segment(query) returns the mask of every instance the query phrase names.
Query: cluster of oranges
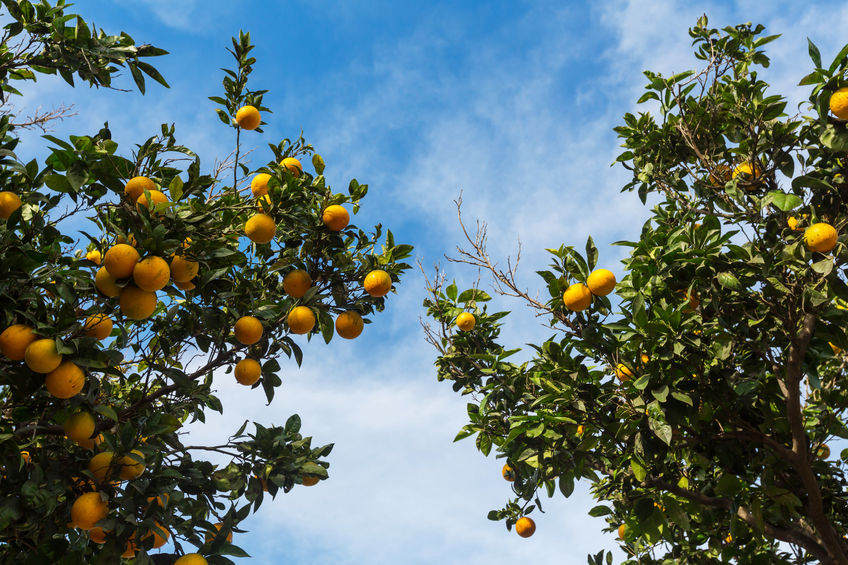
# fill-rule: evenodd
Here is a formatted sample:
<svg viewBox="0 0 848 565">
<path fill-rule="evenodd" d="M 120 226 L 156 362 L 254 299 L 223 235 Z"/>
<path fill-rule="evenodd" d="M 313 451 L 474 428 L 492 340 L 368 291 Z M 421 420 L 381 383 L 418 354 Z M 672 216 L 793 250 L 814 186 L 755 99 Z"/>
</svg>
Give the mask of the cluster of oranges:
<svg viewBox="0 0 848 565">
<path fill-rule="evenodd" d="M 592 301 L 592 296 L 606 296 L 615 288 L 616 282 L 614 274 L 607 269 L 595 269 L 587 278 L 586 283 L 579 282 L 571 284 L 563 293 L 563 303 L 570 310 L 579 312 L 588 308 Z"/>
</svg>

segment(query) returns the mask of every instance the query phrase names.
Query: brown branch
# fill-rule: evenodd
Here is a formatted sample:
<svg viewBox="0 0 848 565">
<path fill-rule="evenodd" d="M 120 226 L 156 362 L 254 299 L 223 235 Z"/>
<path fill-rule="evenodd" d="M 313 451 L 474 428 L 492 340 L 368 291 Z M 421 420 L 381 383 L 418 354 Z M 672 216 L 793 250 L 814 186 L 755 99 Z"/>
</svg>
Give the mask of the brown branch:
<svg viewBox="0 0 848 565">
<path fill-rule="evenodd" d="M 72 116 L 76 116 L 79 112 L 73 111 L 74 106 L 61 105 L 57 108 L 46 112 L 41 112 L 38 108 L 33 115 L 29 117 L 23 122 L 14 122 L 10 123 L 13 127 L 26 129 L 37 128 L 45 133 L 51 131 L 47 126 L 48 123 L 55 120 L 61 121 Z"/>
</svg>

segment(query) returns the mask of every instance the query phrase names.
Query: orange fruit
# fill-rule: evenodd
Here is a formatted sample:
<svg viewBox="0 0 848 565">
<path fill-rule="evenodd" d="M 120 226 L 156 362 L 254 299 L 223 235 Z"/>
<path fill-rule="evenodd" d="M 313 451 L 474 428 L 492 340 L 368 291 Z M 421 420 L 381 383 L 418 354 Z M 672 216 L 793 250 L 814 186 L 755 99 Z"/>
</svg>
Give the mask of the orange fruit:
<svg viewBox="0 0 848 565">
<path fill-rule="evenodd" d="M 127 285 L 121 292 L 119 302 L 121 310 L 125 317 L 134 320 L 143 320 L 149 318 L 155 310 L 158 302 L 157 296 L 155 292 L 148 291 L 141 289 L 134 285 Z"/>
<path fill-rule="evenodd" d="M 125 455 L 119 459 L 118 463 L 119 467 L 119 475 L 122 480 L 132 480 L 141 476 L 145 469 L 144 456 L 140 450 L 132 450 L 130 455 Z"/>
<path fill-rule="evenodd" d="M 292 157 L 288 157 L 283 159 L 280 163 L 280 165 L 286 168 L 293 176 L 298 177 L 302 174 L 302 166 L 298 159 Z"/>
<path fill-rule="evenodd" d="M 108 478 L 110 479 L 118 475 L 118 469 L 113 465 L 114 453 L 110 451 L 104 451 L 93 456 L 90 460 L 88 465 L 88 469 L 98 483 L 104 483 Z"/>
<path fill-rule="evenodd" d="M 162 524 L 158 522 L 154 522 L 157 528 L 151 529 L 148 535 L 144 536 L 144 539 L 146 539 L 153 535 L 154 540 L 153 543 L 153 548 L 157 549 L 161 547 L 166 544 L 170 537 L 170 533 Z"/>
<path fill-rule="evenodd" d="M 136 264 L 133 270 L 133 279 L 136 285 L 143 290 L 152 292 L 164 288 L 167 284 L 171 277 L 170 268 L 168 264 L 163 258 L 156 256 L 150 256 L 143 259 Z"/>
<path fill-rule="evenodd" d="M 288 313 L 287 320 L 290 331 L 295 334 L 306 334 L 312 330 L 316 322 L 316 318 L 311 309 L 305 306 L 297 306 Z"/>
<path fill-rule="evenodd" d="M 169 202 L 168 197 L 162 192 L 158 190 L 150 190 L 148 192 L 150 196 L 150 202 L 155 206 L 159 204 L 163 204 Z M 136 208 L 140 210 L 142 206 L 150 208 L 150 204 L 145 194 L 141 194 L 136 201 Z"/>
<path fill-rule="evenodd" d="M 360 314 L 354 311 L 347 311 L 340 314 L 337 318 L 335 322 L 336 331 L 339 336 L 345 339 L 353 339 L 359 336 L 362 332 L 364 328 L 364 323 Z"/>
<path fill-rule="evenodd" d="M 272 240 L 276 231 L 276 225 L 273 219 L 268 215 L 263 213 L 259 213 L 248 219 L 245 224 L 245 233 L 249 239 L 255 243 L 265 244 Z"/>
<path fill-rule="evenodd" d="M 187 554 L 181 557 L 174 562 L 174 565 L 208 565 L 207 561 L 204 557 L 199 554 L 195 553 L 190 553 L 192 554 Z"/>
<path fill-rule="evenodd" d="M 260 211 L 270 210 L 273 204 L 270 194 L 265 194 L 257 198 L 257 206 Z"/>
<path fill-rule="evenodd" d="M 364 280 L 364 287 L 367 293 L 374 297 L 381 297 L 386 295 L 391 290 L 392 282 L 390 275 L 385 271 L 377 269 L 372 271 L 367 274 Z"/>
<path fill-rule="evenodd" d="M 125 243 L 120 243 L 110 248 L 106 253 L 103 259 L 105 269 L 116 279 L 121 279 L 130 277 L 133 273 L 133 271 L 140 258 L 138 251 L 132 246 Z"/>
<path fill-rule="evenodd" d="M 456 324 L 459 329 L 463 331 L 470 331 L 474 328 L 476 324 L 476 320 L 472 313 L 467 312 L 463 312 L 458 315 L 456 320 Z"/>
<path fill-rule="evenodd" d="M 189 281 L 185 282 L 175 282 L 175 284 L 179 289 L 184 290 L 192 290 L 196 288 L 196 286 L 193 282 Z"/>
<path fill-rule="evenodd" d="M 512 482 L 515 480 L 515 472 L 513 468 L 508 464 L 504 464 L 502 471 L 502 475 L 505 480 Z"/>
<path fill-rule="evenodd" d="M 826 253 L 832 250 L 835 246 L 837 241 L 838 235 L 837 231 L 829 224 L 823 222 L 819 222 L 810 226 L 805 230 L 804 237 L 805 243 L 810 250 L 815 252 Z"/>
<path fill-rule="evenodd" d="M 272 175 L 265 173 L 257 173 L 251 181 L 251 190 L 254 197 L 259 197 L 268 194 L 268 182 Z"/>
<path fill-rule="evenodd" d="M 591 293 L 597 296 L 606 296 L 613 290 L 616 284 L 616 279 L 613 273 L 606 269 L 597 269 L 589 275 L 586 283 Z"/>
<path fill-rule="evenodd" d="M 91 492 L 80 495 L 74 502 L 71 509 L 71 518 L 78 528 L 85 530 L 91 530 L 97 522 L 106 518 L 109 509 L 107 502 L 103 500 L 100 492 Z"/>
<path fill-rule="evenodd" d="M 319 481 L 320 480 L 316 477 L 312 476 L 306 476 L 302 477 L 302 482 L 303 486 L 312 486 L 316 485 Z"/>
<path fill-rule="evenodd" d="M 324 209 L 322 216 L 322 221 L 329 230 L 337 232 L 345 228 L 349 223 L 350 217 L 348 211 L 343 207 L 339 205 L 331 205 Z"/>
<path fill-rule="evenodd" d="M 632 371 L 628 367 L 622 363 L 619 363 L 615 369 L 615 376 L 623 383 L 629 381 L 633 375 Z"/>
<path fill-rule="evenodd" d="M 821 444 L 816 451 L 816 457 L 819 459 L 826 459 L 830 457 L 830 447 L 826 444 Z"/>
<path fill-rule="evenodd" d="M 584 433 L 585 429 L 583 425 L 582 424 L 577 426 L 576 435 L 581 438 Z"/>
<path fill-rule="evenodd" d="M 155 502 L 159 507 L 165 508 L 169 501 L 170 497 L 169 493 L 164 493 L 155 497 L 153 496 L 147 498 L 148 504 Z"/>
<path fill-rule="evenodd" d="M 99 544 L 104 544 L 106 541 L 106 534 L 108 533 L 99 527 L 95 527 L 89 530 L 89 539 L 93 542 Z"/>
<path fill-rule="evenodd" d="M 626 524 L 622 524 L 618 527 L 617 531 L 619 539 L 620 539 L 624 540 L 627 535 L 628 531 L 628 527 Z"/>
<path fill-rule="evenodd" d="M 238 109 L 235 119 L 240 128 L 247 130 L 255 130 L 261 123 L 261 115 L 258 109 L 251 105 L 246 105 Z"/>
<path fill-rule="evenodd" d="M 78 394 L 82 389 L 85 383 L 85 374 L 77 365 L 70 361 L 64 361 L 55 369 L 46 375 L 45 380 L 45 386 L 47 390 L 52 396 L 62 399 L 68 399 Z"/>
<path fill-rule="evenodd" d="M 234 371 L 236 381 L 243 385 L 251 386 L 259 380 L 261 375 L 261 366 L 255 359 L 246 358 L 238 362 Z"/>
<path fill-rule="evenodd" d="M 524 538 L 527 538 L 531 536 L 535 533 L 536 527 L 534 521 L 530 518 L 525 516 L 518 519 L 515 525 L 516 531 L 518 535 Z"/>
<path fill-rule="evenodd" d="M 90 438 L 77 442 L 79 446 L 87 449 L 92 450 L 97 446 L 101 444 L 103 440 L 102 434 L 98 434 L 95 438 Z"/>
<path fill-rule="evenodd" d="M 24 360 L 27 347 L 38 339 L 31 326 L 23 324 L 13 324 L 5 329 L 0 335 L 0 353 L 10 360 L 17 361 Z"/>
<path fill-rule="evenodd" d="M 31 461 L 31 457 L 29 452 L 24 450 L 20 452 L 21 458 L 24 460 L 25 464 L 29 464 Z"/>
<path fill-rule="evenodd" d="M 113 327 L 113 322 L 106 314 L 98 313 L 88 317 L 85 322 L 83 328 L 85 335 L 100 340 L 106 339 L 111 334 Z"/>
<path fill-rule="evenodd" d="M 37 339 L 28 345 L 25 351 L 24 358 L 25 362 L 30 369 L 35 372 L 44 374 L 49 373 L 59 367 L 62 362 L 62 355 L 57 352 L 56 344 L 54 339 Z"/>
<path fill-rule="evenodd" d="M 141 195 L 143 194 L 144 190 L 152 191 L 156 189 L 154 182 L 149 178 L 142 176 L 136 176 L 126 182 L 124 192 L 130 198 L 132 202 L 136 202 Z"/>
<path fill-rule="evenodd" d="M 684 306 L 683 310 L 687 312 L 692 312 L 696 310 L 700 305 L 700 301 L 695 293 L 684 289 L 676 290 L 677 293 L 684 294 L 688 303 Z"/>
<path fill-rule="evenodd" d="M 96 265 L 100 265 L 102 256 L 100 251 L 96 249 L 88 251 L 85 256 L 86 259 L 92 262 Z"/>
<path fill-rule="evenodd" d="M 16 194 L 9 191 L 2 191 L 0 194 L 0 219 L 7 220 L 15 210 L 21 207 L 22 203 L 21 199 Z"/>
<path fill-rule="evenodd" d="M 128 244 L 133 247 L 137 247 L 137 241 L 134 235 L 130 233 L 129 237 L 129 241 L 125 236 L 120 236 L 116 237 L 115 243 L 118 244 L 124 244 L 122 243 Z"/>
<path fill-rule="evenodd" d="M 313 284 L 311 278 L 307 272 L 303 270 L 297 269 L 286 274 L 283 281 L 283 287 L 285 292 L 294 298 L 302 298 Z"/>
<path fill-rule="evenodd" d="M 725 185 L 727 181 L 731 180 L 732 172 L 732 168 L 725 164 L 718 164 L 715 168 L 714 172 L 709 174 L 709 179 L 712 184 L 721 185 Z"/>
<path fill-rule="evenodd" d="M 234 331 L 236 340 L 245 345 L 250 345 L 259 341 L 263 333 L 263 328 L 261 322 L 256 318 L 252 316 L 243 316 L 237 320 L 234 326 Z"/>
<path fill-rule="evenodd" d="M 563 294 L 563 301 L 566 307 L 573 311 L 581 311 L 585 309 L 591 304 L 592 294 L 588 286 L 582 283 L 574 283 L 567 288 Z"/>
<path fill-rule="evenodd" d="M 134 540 L 135 536 L 134 532 L 128 540 L 125 550 L 121 555 L 121 557 L 127 559 L 131 559 L 135 557 L 137 550 L 137 545 Z"/>
<path fill-rule="evenodd" d="M 215 523 L 216 532 L 211 532 L 211 531 L 206 534 L 205 541 L 207 543 L 209 543 L 217 536 L 221 529 L 223 524 L 221 523 Z M 227 536 L 226 539 L 227 542 L 231 543 L 233 538 L 233 533 L 230 531 Z"/>
<path fill-rule="evenodd" d="M 736 179 L 739 175 L 743 175 L 742 180 L 750 182 L 755 181 L 761 176 L 761 169 L 757 163 L 752 164 L 748 162 L 745 162 L 740 164 L 733 170 L 732 179 Z M 747 190 L 753 190 L 761 183 L 757 182 L 753 186 L 749 186 Z"/>
<path fill-rule="evenodd" d="M 829 108 L 834 115 L 843 120 L 848 120 L 848 87 L 844 87 L 835 91 L 831 96 L 829 102 Z"/>
<path fill-rule="evenodd" d="M 647 354 L 643 353 L 642 353 L 640 357 L 642 364 L 647 364 L 650 360 L 650 358 Z"/>
<path fill-rule="evenodd" d="M 101 267 L 97 272 L 95 276 L 95 286 L 99 292 L 108 297 L 115 297 L 119 296 L 122 290 L 122 287 L 118 286 L 115 278 L 107 271 L 105 267 Z"/>
<path fill-rule="evenodd" d="M 170 275 L 175 283 L 185 283 L 190 281 L 197 276 L 199 269 L 199 262 L 188 260 L 181 256 L 177 255 L 172 258 L 170 266 Z"/>
<path fill-rule="evenodd" d="M 66 437 L 72 441 L 79 443 L 90 439 L 95 429 L 95 421 L 93 416 L 88 411 L 80 411 L 71 415 L 65 422 L 63 428 Z"/>
</svg>

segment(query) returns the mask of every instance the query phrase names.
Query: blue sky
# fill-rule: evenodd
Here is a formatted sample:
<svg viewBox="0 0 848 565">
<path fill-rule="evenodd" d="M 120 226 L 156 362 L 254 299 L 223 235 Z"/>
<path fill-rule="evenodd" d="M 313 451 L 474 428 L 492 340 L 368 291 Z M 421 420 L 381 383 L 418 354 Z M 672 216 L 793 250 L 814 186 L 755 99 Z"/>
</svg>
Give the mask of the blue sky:
<svg viewBox="0 0 848 565">
<path fill-rule="evenodd" d="M 523 245 L 520 281 L 534 292 L 543 290 L 533 272 L 546 264 L 544 248 L 583 244 L 590 233 L 601 248 L 601 264 L 618 272 L 622 249 L 609 247 L 611 241 L 636 238 L 647 213 L 634 194 L 619 194 L 627 171 L 609 166 L 620 149 L 612 129 L 641 93 L 643 68 L 669 73 L 692 67 L 686 30 L 705 11 L 716 26 L 757 21 L 785 37 L 769 47 L 773 62 L 766 79 L 796 102 L 805 98 L 796 81 L 808 72 L 806 36 L 816 41 L 827 61 L 840 49 L 848 8 L 838 2 L 703 2 L 696 6 L 669 0 L 626 0 L 588 5 L 574 2 L 290 2 L 170 0 L 109 1 L 83 0 L 75 8 L 97 25 L 167 49 L 172 53 L 155 62 L 173 88 L 149 84 L 147 95 L 68 88 L 60 81 L 41 79 L 20 103 L 21 113 L 73 102 L 78 115 L 55 127 L 54 135 L 97 132 L 106 118 L 124 151 L 158 131 L 160 122 L 176 122 L 178 139 L 200 153 L 207 170 L 233 148 L 233 134 L 219 123 L 207 96 L 220 94 L 221 66 L 230 66 L 229 38 L 241 29 L 251 32 L 257 62 L 250 87 L 268 90 L 265 132 L 242 136 L 256 167 L 270 159 L 266 144 L 303 133 L 325 160 L 330 184 L 342 190 L 353 176 L 371 188 L 355 223 L 364 226 L 382 222 L 401 241 L 415 244 L 417 257 L 427 269 L 461 241 L 453 201 L 462 191 L 466 218 L 488 222 L 492 256 L 504 258 Z M 198 440 L 218 441 L 247 418 L 277 424 L 296 411 L 318 443 L 335 442 L 329 481 L 280 496 L 241 525 L 250 532 L 235 537 L 257 564 L 478 564 L 521 560 L 541 564 L 585 564 L 587 552 L 616 547 L 613 533 L 602 533 L 604 522 L 585 515 L 592 502 L 585 488 L 545 503 L 546 514 L 534 513 L 538 533 L 526 541 L 484 517 L 512 494 L 500 475 L 500 461 L 477 454 L 471 441 L 451 443 L 465 417 L 465 401 L 434 380 L 433 358 L 419 325 L 425 281 L 411 272 L 388 302 L 388 307 L 356 342 L 309 345 L 302 370 L 287 363 L 283 387 L 273 405 L 266 408 L 260 391 L 245 390 L 221 375 L 219 390 L 225 413 L 192 430 Z M 541 339 L 548 335 L 523 305 L 501 301 L 501 307 L 515 310 L 504 336 L 515 345 Z M 43 155 L 37 135 L 28 135 L 18 154 Z M 448 275 L 471 285 L 477 274 L 448 265 Z"/>
</svg>

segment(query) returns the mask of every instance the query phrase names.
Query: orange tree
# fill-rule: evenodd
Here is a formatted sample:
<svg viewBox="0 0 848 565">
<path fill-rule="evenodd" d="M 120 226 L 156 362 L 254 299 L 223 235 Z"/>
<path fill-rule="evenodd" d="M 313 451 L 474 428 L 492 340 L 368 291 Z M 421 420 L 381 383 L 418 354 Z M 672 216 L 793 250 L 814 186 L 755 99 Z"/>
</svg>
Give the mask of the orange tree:
<svg viewBox="0 0 848 565">
<path fill-rule="evenodd" d="M 846 380 L 848 303 L 845 269 L 848 259 L 844 236 L 848 209 L 847 180 L 848 46 L 826 67 L 812 42 L 809 50 L 815 69 L 800 82 L 811 88 L 807 115 L 786 116 L 786 99 L 771 92 L 756 70 L 769 64 L 762 46 L 776 38 L 749 24 L 712 30 L 704 17 L 690 32 L 701 69 L 668 76 L 646 71 L 648 83 L 640 103 L 652 103 L 652 111 L 626 116 L 617 130 L 625 150 L 616 160 L 633 173 L 624 190 L 654 205 L 637 241 L 618 242 L 629 249 L 619 283 L 607 269 L 597 269 L 599 253 L 590 237 L 584 252 L 568 245 L 552 250 L 552 266 L 539 272 L 549 297 L 537 300 L 516 281 L 514 268 L 500 269 L 485 251 L 485 231 L 467 237 L 470 245 L 454 259 L 488 271 L 498 292 L 526 302 L 550 322 L 555 335 L 533 347 L 526 363 L 512 362 L 499 337 L 505 314 L 486 311 L 487 294 L 475 288 L 461 292 L 437 273 L 425 304 L 432 319 L 427 338 L 438 350 L 438 379 L 452 381 L 454 390 L 471 396 L 469 421 L 457 438 L 476 436 L 477 448 L 487 455 L 493 446 L 506 461 L 504 476 L 513 483 L 516 498 L 488 516 L 530 536 L 534 528 L 518 519 L 540 507 L 538 492 L 572 494 L 576 480 L 587 479 L 598 502 L 589 515 L 605 518 L 632 563 L 848 563 L 848 493 L 845 474 L 848 450 L 839 453 L 833 440 L 847 437 L 848 384 Z M 611 563 L 611 552 L 589 555 L 590 564 Z M 471 313 L 474 324 L 458 316 Z"/>
<path fill-rule="evenodd" d="M 0 117 L 0 461 L 0 563 L 115 563 L 130 557 L 137 563 L 170 563 L 186 550 L 208 557 L 208 563 L 231 563 L 224 555 L 247 555 L 233 542 L 233 532 L 267 497 L 325 479 L 332 445 L 314 446 L 294 414 L 281 425 L 244 424 L 218 445 L 187 445 L 183 423 L 203 420 L 207 409 L 223 411 L 215 386 L 233 378 L 270 402 L 281 383 L 280 355 L 302 362 L 301 344 L 316 334 L 329 344 L 334 335 L 357 338 L 369 316 L 381 309 L 411 250 L 377 227 L 370 234 L 349 223 L 368 189 L 353 179 L 346 194 L 332 191 L 323 175 L 324 162 L 302 138 L 270 146 L 269 162 L 254 172 L 238 158 L 240 138 L 261 131 L 263 92 L 246 87 L 254 63 L 248 34 L 233 39 L 234 70 L 226 70 L 223 96 L 211 97 L 224 124 L 235 134 L 236 149 L 225 164 L 205 174 L 195 153 L 177 142 L 174 125 L 123 153 L 104 126 L 96 135 L 43 136 L 51 146 L 44 164 L 15 155 L 20 127 L 42 124 L 50 115 L 19 123 L 7 108 Z M 142 92 L 146 76 L 167 84 L 145 58 L 165 54 L 163 50 L 93 28 L 59 4 L 3 1 L 9 19 L 0 49 L 0 82 L 5 98 L 19 94 L 14 81 L 35 80 L 37 74 L 58 74 L 72 85 L 76 79 L 97 87 L 111 87 L 113 74 L 126 67 Z M 315 175 L 304 169 L 299 161 L 310 156 Z M 147 555 L 170 541 L 171 553 Z"/>
</svg>

